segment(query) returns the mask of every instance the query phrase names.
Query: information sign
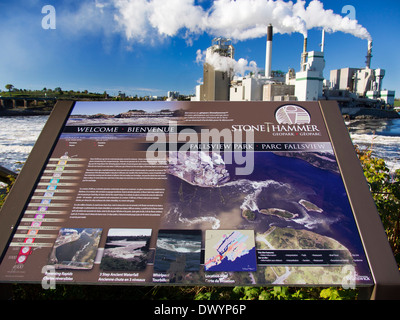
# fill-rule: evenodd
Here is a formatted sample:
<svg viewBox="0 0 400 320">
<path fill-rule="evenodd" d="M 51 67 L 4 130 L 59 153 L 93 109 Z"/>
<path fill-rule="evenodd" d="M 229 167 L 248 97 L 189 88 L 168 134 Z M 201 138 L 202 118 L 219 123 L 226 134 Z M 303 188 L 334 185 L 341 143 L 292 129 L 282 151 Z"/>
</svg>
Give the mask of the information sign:
<svg viewBox="0 0 400 320">
<path fill-rule="evenodd" d="M 328 105 L 333 109 L 324 113 L 320 102 L 279 103 L 257 102 L 83 102 L 59 103 L 50 118 L 44 133 L 51 132 L 52 140 L 41 136 L 3 209 L 2 216 L 13 210 L 16 221 L 4 247 L 0 271 L 0 282 L 40 282 L 49 278 L 57 283 L 157 285 L 162 284 L 195 285 L 307 285 L 356 287 L 374 285 L 374 277 L 352 198 L 344 176 L 341 160 L 332 137 L 335 131 L 326 117 L 329 112 L 336 115 L 340 112 L 335 104 Z M 44 146 L 44 161 L 36 166 L 38 173 L 27 171 L 39 149 Z M 29 175 L 30 179 L 25 185 L 27 197 L 16 200 L 18 190 L 24 188 L 22 180 Z M 353 149 L 349 157 L 356 157 Z"/>
</svg>

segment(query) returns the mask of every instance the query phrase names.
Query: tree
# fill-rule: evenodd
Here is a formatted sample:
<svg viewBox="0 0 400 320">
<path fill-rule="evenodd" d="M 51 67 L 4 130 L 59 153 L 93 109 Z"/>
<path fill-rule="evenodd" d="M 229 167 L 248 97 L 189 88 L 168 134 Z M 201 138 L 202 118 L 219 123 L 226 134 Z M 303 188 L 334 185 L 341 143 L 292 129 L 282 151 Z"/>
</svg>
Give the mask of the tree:
<svg viewBox="0 0 400 320">
<path fill-rule="evenodd" d="M 15 87 L 11 84 L 6 84 L 5 88 L 8 90 L 9 90 L 9 93 L 11 97 L 11 90 Z"/>
</svg>

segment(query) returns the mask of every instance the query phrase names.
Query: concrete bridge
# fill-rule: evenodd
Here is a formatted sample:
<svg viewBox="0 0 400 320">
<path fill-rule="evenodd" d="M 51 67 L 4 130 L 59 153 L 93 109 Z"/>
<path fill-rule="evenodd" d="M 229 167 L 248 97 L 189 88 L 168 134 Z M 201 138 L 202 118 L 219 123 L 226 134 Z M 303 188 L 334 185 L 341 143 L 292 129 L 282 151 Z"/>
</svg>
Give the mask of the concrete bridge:
<svg viewBox="0 0 400 320">
<path fill-rule="evenodd" d="M 40 97 L 6 97 L 2 96 L 4 97 L 0 97 L 0 109 L 5 108 L 14 108 L 23 107 L 27 108 L 33 106 L 38 106 L 38 102 L 40 101 L 49 102 L 52 106 L 57 100 L 56 98 Z"/>
</svg>

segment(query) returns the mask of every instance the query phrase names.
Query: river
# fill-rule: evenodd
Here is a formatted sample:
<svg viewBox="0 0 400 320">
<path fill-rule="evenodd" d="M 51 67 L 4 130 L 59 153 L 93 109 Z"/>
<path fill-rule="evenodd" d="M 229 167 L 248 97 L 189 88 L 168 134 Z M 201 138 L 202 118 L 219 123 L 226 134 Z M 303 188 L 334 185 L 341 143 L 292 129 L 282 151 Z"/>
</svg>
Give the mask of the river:
<svg viewBox="0 0 400 320">
<path fill-rule="evenodd" d="M 48 116 L 19 116 L 17 117 L 0 117 L 0 165 L 16 172 L 20 171 L 48 118 Z M 384 159 L 388 167 L 393 171 L 400 168 L 400 119 L 395 119 L 391 120 L 366 120 L 352 121 L 347 123 L 353 143 L 358 145 L 363 148 L 372 148 L 374 155 Z"/>
<path fill-rule="evenodd" d="M 355 120 L 348 123 L 347 124 L 353 143 L 358 145 L 363 149 L 367 148 L 371 149 L 374 156 L 384 159 L 388 167 L 392 172 L 400 168 L 400 119 L 393 119 L 387 120 L 377 119 L 375 120 Z"/>
<path fill-rule="evenodd" d="M 18 116 L 16 117 L 0 117 L 0 165 L 9 169 L 15 172 L 19 172 L 27 158 L 42 130 L 49 116 Z"/>
</svg>

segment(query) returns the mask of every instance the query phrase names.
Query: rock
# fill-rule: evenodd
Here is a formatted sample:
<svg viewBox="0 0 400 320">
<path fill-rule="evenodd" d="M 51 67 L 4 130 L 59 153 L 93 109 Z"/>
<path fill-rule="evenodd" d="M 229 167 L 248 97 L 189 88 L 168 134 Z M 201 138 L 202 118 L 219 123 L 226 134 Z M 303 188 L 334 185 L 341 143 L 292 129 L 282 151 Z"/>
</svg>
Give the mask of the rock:
<svg viewBox="0 0 400 320">
<path fill-rule="evenodd" d="M 400 114 L 395 111 L 391 110 L 378 109 L 368 108 L 363 108 L 358 111 L 352 115 L 350 115 L 350 118 L 353 119 L 361 120 L 368 119 L 393 119 L 400 118 Z"/>
</svg>

